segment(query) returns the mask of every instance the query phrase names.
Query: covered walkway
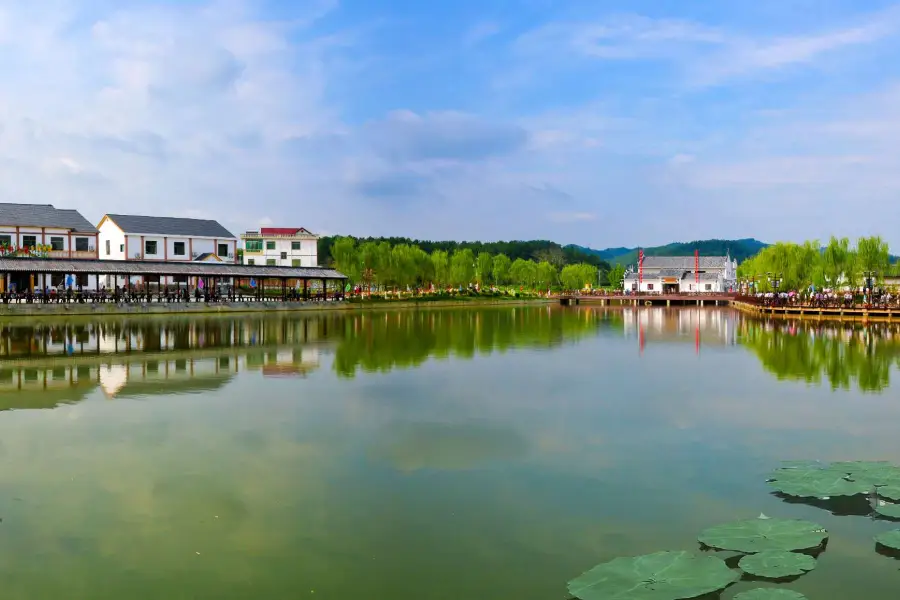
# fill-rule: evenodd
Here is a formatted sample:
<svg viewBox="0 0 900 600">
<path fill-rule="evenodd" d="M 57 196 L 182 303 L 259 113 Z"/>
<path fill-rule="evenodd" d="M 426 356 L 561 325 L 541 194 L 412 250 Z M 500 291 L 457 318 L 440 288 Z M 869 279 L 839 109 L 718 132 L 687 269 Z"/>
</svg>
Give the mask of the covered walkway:
<svg viewBox="0 0 900 600">
<path fill-rule="evenodd" d="M 215 262 L 182 262 L 91 260 L 40 258 L 0 257 L 0 293 L 4 302 L 176 302 L 205 301 L 322 300 L 343 298 L 346 276 L 333 269 L 314 267 L 287 267 L 244 265 Z M 109 286 L 101 278 L 111 277 Z M 173 280 L 172 284 L 165 283 L 169 277 Z"/>
</svg>

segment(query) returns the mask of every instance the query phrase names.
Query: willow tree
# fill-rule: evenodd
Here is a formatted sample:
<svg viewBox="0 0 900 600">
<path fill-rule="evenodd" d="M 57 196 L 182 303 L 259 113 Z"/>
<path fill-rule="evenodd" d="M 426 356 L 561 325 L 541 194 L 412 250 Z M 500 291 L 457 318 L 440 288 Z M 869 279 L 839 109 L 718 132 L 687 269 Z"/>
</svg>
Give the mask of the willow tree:
<svg viewBox="0 0 900 600">
<path fill-rule="evenodd" d="M 508 282 L 511 263 L 509 257 L 504 254 L 496 254 L 492 260 L 492 273 L 494 282 L 498 285 L 502 285 Z"/>
<path fill-rule="evenodd" d="M 594 284 L 597 280 L 597 269 L 592 265 L 581 263 L 565 266 L 562 271 L 560 277 L 564 288 L 571 290 L 581 289 L 589 284 Z"/>
<path fill-rule="evenodd" d="M 624 283 L 625 267 L 619 264 L 615 264 L 606 272 L 606 277 L 608 284 L 615 289 L 622 289 Z"/>
<path fill-rule="evenodd" d="M 535 271 L 535 284 L 542 289 L 549 288 L 557 282 L 558 273 L 555 265 L 548 261 L 539 262 Z"/>
<path fill-rule="evenodd" d="M 856 252 L 858 262 L 857 267 L 860 273 L 871 272 L 876 272 L 878 277 L 883 277 L 884 273 L 890 266 L 890 257 L 888 244 L 879 236 L 873 236 L 869 237 L 862 237 L 858 239 Z"/>
<path fill-rule="evenodd" d="M 834 286 L 838 285 L 844 280 L 851 281 L 853 266 L 853 254 L 850 248 L 850 242 L 848 238 L 839 238 L 832 236 L 828 244 L 825 248 L 822 254 L 822 262 L 824 274 L 829 285 Z"/>
<path fill-rule="evenodd" d="M 333 243 L 331 250 L 331 255 L 336 269 L 348 277 L 349 283 L 355 283 L 361 280 L 362 270 L 362 265 L 359 252 L 354 238 L 348 237 L 339 237 Z"/>
<path fill-rule="evenodd" d="M 437 287 L 443 287 L 450 283 L 450 265 L 449 256 L 447 252 L 443 250 L 436 250 L 430 255 L 434 276 L 434 280 L 437 284 Z"/>
<path fill-rule="evenodd" d="M 484 285 L 491 280 L 493 264 L 493 260 L 490 254 L 486 252 L 482 252 L 478 254 L 476 261 L 476 278 L 479 285 Z"/>
<path fill-rule="evenodd" d="M 533 287 L 536 279 L 537 264 L 532 261 L 519 258 L 514 261 L 510 266 L 509 275 L 512 282 L 518 285 L 527 285 Z"/>
<path fill-rule="evenodd" d="M 466 248 L 454 251 L 450 261 L 451 283 L 454 285 L 465 286 L 473 281 L 475 273 L 475 259 L 474 254 L 471 249 Z"/>
</svg>

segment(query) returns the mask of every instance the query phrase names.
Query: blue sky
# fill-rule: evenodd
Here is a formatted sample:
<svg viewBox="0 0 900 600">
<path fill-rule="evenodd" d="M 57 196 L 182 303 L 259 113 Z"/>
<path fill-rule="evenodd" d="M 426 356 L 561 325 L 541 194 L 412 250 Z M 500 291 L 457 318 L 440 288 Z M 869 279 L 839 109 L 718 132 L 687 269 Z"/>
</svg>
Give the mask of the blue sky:
<svg viewBox="0 0 900 600">
<path fill-rule="evenodd" d="M 819 0 L 566 2 L 543 0 L 433 1 L 320 0 L 285 2 L 240 0 L 135 2 L 103 0 L 0 1 L 0 201 L 48 202 L 80 210 L 94 221 L 107 211 L 215 218 L 236 232 L 261 225 L 302 226 L 318 232 L 451 239 L 548 239 L 597 247 L 646 245 L 711 237 L 756 237 L 768 241 L 880 234 L 899 247 L 900 208 L 900 4 L 876 1 Z"/>
</svg>

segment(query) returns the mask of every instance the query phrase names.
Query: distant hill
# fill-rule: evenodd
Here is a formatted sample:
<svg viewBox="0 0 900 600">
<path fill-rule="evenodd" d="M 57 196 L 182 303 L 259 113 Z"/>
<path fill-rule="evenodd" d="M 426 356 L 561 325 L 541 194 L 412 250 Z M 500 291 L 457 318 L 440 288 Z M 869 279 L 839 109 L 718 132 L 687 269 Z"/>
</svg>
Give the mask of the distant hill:
<svg viewBox="0 0 900 600">
<path fill-rule="evenodd" d="M 644 248 L 645 256 L 692 256 L 695 250 L 699 250 L 701 256 L 721 256 L 729 252 L 732 258 L 742 261 L 756 254 L 769 245 L 753 238 L 735 240 L 722 240 L 716 239 L 687 242 L 675 242 L 663 246 L 649 247 Z M 613 264 L 630 265 L 636 265 L 638 258 L 638 248 L 610 248 L 599 250 L 578 246 L 572 246 L 583 252 L 593 254 Z"/>
</svg>

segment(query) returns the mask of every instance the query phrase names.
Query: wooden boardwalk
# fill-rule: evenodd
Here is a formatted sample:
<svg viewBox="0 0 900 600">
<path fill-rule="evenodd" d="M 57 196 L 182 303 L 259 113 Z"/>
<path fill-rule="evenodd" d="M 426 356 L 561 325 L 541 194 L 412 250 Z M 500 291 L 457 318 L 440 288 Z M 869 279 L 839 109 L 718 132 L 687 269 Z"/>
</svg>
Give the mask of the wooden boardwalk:
<svg viewBox="0 0 900 600">
<path fill-rule="evenodd" d="M 735 294 L 642 294 L 638 295 L 562 295 L 558 296 L 560 304 L 566 306 L 585 304 L 615 305 L 653 306 L 719 306 L 728 305 L 735 298 Z"/>
<path fill-rule="evenodd" d="M 745 312 L 761 316 L 770 316 L 791 317 L 809 319 L 821 319 L 900 322 L 900 308 L 866 308 L 862 307 L 846 308 L 835 307 L 823 308 L 808 306 L 781 306 L 777 307 L 758 305 L 740 301 L 733 301 L 731 305 Z"/>
</svg>

